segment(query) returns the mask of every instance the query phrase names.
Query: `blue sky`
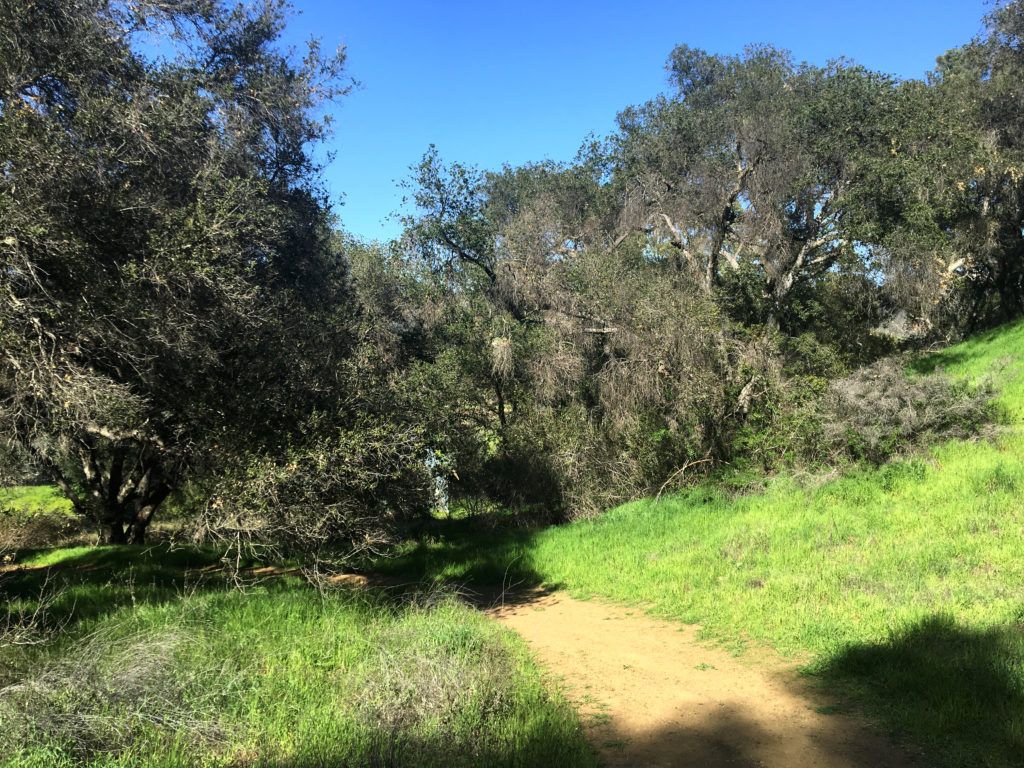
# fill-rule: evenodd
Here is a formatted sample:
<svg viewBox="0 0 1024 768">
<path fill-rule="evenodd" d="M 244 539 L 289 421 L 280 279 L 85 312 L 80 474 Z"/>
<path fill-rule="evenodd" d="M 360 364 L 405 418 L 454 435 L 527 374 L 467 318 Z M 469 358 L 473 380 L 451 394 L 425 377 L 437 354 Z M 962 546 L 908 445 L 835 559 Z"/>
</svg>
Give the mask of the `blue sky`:
<svg viewBox="0 0 1024 768">
<path fill-rule="evenodd" d="M 362 86 L 335 105 L 335 135 L 328 148 L 336 154 L 325 175 L 344 227 L 364 239 L 386 239 L 399 233 L 399 223 L 386 217 L 400 209 L 402 192 L 396 186 L 433 142 L 444 159 L 487 168 L 546 159 L 571 160 L 588 133 L 610 133 L 618 110 L 650 99 L 665 88 L 664 62 L 674 45 L 683 43 L 717 53 L 736 54 L 748 43 L 767 43 L 790 50 L 796 59 L 819 64 L 842 55 L 868 67 L 907 78 L 920 77 L 934 65 L 936 55 L 967 42 L 982 29 L 982 18 L 991 6 L 986 0 L 862 0 L 858 2 L 743 0 L 728 2 L 569 2 L 525 0 L 513 3 L 291 0 L 298 14 L 290 20 L 285 38 L 296 43 L 311 36 L 320 37 L 326 50 L 346 45 L 349 72 Z"/>
</svg>

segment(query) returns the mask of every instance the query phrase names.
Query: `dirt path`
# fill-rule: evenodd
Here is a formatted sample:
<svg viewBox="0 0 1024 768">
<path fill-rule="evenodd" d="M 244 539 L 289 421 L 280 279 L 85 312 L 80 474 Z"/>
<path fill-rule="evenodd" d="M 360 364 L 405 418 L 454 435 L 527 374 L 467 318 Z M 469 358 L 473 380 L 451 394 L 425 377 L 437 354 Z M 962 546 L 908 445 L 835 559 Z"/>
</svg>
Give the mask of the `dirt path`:
<svg viewBox="0 0 1024 768">
<path fill-rule="evenodd" d="M 654 768 L 740 766 L 858 768 L 899 768 L 921 765 L 862 720 L 846 715 L 820 713 L 824 702 L 794 680 L 794 669 L 768 654 L 749 653 L 740 658 L 695 640 L 696 628 L 659 622 L 636 610 L 571 599 L 566 594 L 538 594 L 489 610 L 491 616 L 520 633 L 543 664 L 564 680 L 569 696 L 578 705 L 590 739 L 604 765 Z"/>
<path fill-rule="evenodd" d="M 918 768 L 923 764 L 861 719 L 842 714 L 824 714 L 829 703 L 795 679 L 795 670 L 770 653 L 752 651 L 739 658 L 696 639 L 697 627 L 667 623 L 647 617 L 641 610 L 570 598 L 567 594 L 536 591 L 495 598 L 494 594 L 466 590 L 462 597 L 523 636 L 540 662 L 564 682 L 568 695 L 580 711 L 589 738 L 604 765 L 613 768 L 750 768 Z M 343 574 L 326 577 L 327 581 L 356 586 L 400 587 L 409 585 L 390 577 Z M 295 570 L 270 567 L 245 570 L 252 577 L 280 575 Z M 0 571 L 19 570 L 25 566 L 0 565 Z"/>
</svg>

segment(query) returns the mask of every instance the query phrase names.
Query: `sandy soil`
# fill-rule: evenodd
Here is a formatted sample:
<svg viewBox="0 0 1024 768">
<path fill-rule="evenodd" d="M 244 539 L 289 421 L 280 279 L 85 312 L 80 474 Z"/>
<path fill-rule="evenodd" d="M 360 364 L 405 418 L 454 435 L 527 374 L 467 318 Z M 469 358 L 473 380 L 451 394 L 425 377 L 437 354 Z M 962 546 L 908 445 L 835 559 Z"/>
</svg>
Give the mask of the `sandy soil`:
<svg viewBox="0 0 1024 768">
<path fill-rule="evenodd" d="M 613 767 L 738 766 L 865 768 L 918 766 L 923 763 L 857 717 L 825 713 L 829 702 L 796 680 L 795 669 L 770 652 L 749 652 L 738 658 L 721 649 L 695 639 L 699 628 L 656 621 L 638 610 L 572 599 L 563 593 L 536 592 L 488 609 L 494 618 L 523 635 L 538 659 L 557 677 L 562 679 L 570 699 L 579 707 L 590 740 L 604 765 Z"/>
</svg>

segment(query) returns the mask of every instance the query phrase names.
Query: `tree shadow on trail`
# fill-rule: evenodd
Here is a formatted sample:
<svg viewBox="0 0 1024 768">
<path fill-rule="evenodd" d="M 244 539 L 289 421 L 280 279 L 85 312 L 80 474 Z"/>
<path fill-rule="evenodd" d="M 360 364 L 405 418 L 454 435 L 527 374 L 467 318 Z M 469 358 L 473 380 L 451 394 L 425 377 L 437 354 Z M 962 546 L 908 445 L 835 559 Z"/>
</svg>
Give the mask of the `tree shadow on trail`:
<svg viewBox="0 0 1024 768">
<path fill-rule="evenodd" d="M 462 520 L 437 521 L 410 550 L 398 557 L 377 559 L 364 564 L 368 570 L 391 577 L 403 578 L 414 584 L 436 583 L 455 590 L 469 603 L 483 608 L 529 602 L 535 599 L 539 590 L 553 590 L 563 586 L 547 581 L 533 566 L 530 551 L 539 529 L 512 528 L 489 525 L 486 518 L 470 518 Z"/>
<path fill-rule="evenodd" d="M 873 733 L 866 737 L 828 719 L 820 730 L 809 733 L 798 725 L 774 722 L 767 728 L 757 713 L 732 706 L 709 706 L 706 722 L 688 727 L 667 726 L 643 733 L 620 731 L 613 722 L 583 724 L 585 733 L 595 754 L 589 755 L 540 722 L 520 735 L 512 748 L 500 742 L 476 744 L 475 754 L 453 752 L 451 744 L 442 739 L 435 742 L 413 739 L 400 730 L 383 731 L 363 745 L 358 755 L 329 745 L 305 745 L 298 755 L 262 763 L 268 768 L 322 768 L 326 766 L 386 766 L 390 768 L 425 765 L 465 766 L 479 765 L 547 768 L 554 765 L 576 768 L 662 768 L 666 766 L 698 766 L 702 768 L 751 768 L 816 765 L 826 768 L 918 768 L 921 763 L 895 743 Z"/>
<path fill-rule="evenodd" d="M 337 741 L 301 745 L 295 754 L 285 758 L 263 760 L 255 764 L 261 768 L 375 768 L 399 768 L 419 766 L 430 766 L 438 768 L 549 768 L 554 765 L 569 768 L 597 768 L 598 764 L 580 733 L 568 739 L 564 730 L 549 719 L 534 718 L 515 732 L 489 733 L 484 729 L 477 729 L 471 744 L 455 744 L 450 736 L 441 733 L 429 738 L 413 735 L 400 728 L 376 728 L 354 749 Z"/>
<path fill-rule="evenodd" d="M 815 765 L 825 768 L 917 768 L 922 765 L 917 756 L 908 752 L 899 744 L 844 716 L 828 716 L 822 720 L 820 728 L 808 730 L 804 725 L 777 719 L 766 720 L 764 714 L 732 705 L 720 707 L 709 701 L 707 719 L 700 724 L 681 727 L 668 726 L 648 733 L 619 734 L 612 723 L 596 729 L 593 740 L 599 752 L 601 764 L 607 768 L 635 768 L 669 766 L 700 766 L 704 768 L 760 768 L 764 766 L 792 766 Z"/>
<path fill-rule="evenodd" d="M 935 615 L 893 633 L 887 642 L 855 645 L 815 666 L 810 673 L 824 682 L 849 692 L 864 710 L 894 730 L 905 734 L 935 755 L 936 764 L 955 766 L 1024 766 L 1024 621 L 984 630 L 973 630 L 962 626 L 949 616 Z"/>
</svg>

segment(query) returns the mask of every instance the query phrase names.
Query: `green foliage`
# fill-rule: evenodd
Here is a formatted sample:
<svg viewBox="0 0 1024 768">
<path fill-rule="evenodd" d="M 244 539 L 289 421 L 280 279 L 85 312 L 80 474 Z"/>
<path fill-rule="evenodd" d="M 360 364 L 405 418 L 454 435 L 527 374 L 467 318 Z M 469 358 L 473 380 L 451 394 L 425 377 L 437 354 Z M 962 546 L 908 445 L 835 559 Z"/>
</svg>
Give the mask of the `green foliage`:
<svg viewBox="0 0 1024 768">
<path fill-rule="evenodd" d="M 632 249 L 606 250 L 600 228 L 607 195 L 587 167 L 529 166 L 486 176 L 455 166 L 445 168 L 431 152 L 417 174 L 422 214 L 411 226 L 406 243 L 412 263 L 431 268 L 430 291 L 413 315 L 437 318 L 417 341 L 431 358 L 420 370 L 452 396 L 442 407 L 451 414 L 446 431 L 458 480 L 452 490 L 461 497 L 482 494 L 514 508 L 532 520 L 594 514 L 604 507 L 653 491 L 669 475 L 696 455 L 723 454 L 736 418 L 728 398 L 740 389 L 741 361 L 751 358 L 751 344 L 731 340 L 721 329 L 717 308 L 697 291 L 673 284 L 662 263 L 648 260 Z M 468 246 L 454 247 L 461 220 L 469 209 L 492 230 L 486 260 Z"/>
<path fill-rule="evenodd" d="M 930 765 L 1017 765 L 1024 723 L 1020 582 L 1024 560 L 1022 526 L 1024 376 L 1008 377 L 996 402 L 1012 423 L 992 441 L 953 440 L 921 450 L 914 457 L 832 479 L 803 474 L 761 479 L 761 492 L 750 492 L 748 471 L 735 475 L 747 493 L 737 497 L 721 477 L 675 496 L 623 505 L 597 518 L 543 530 L 472 533 L 418 544 L 403 559 L 381 565 L 400 573 L 448 578 L 501 578 L 512 583 L 559 585 L 581 595 L 595 595 L 647 606 L 657 615 L 702 625 L 704 636 L 722 641 L 760 643 L 811 662 L 811 670 L 836 683 L 865 708 L 929 749 Z M 1023 347 L 1024 323 L 1018 322 L 935 354 L 917 365 L 924 371 L 941 365 L 954 375 L 984 378 L 996 362 Z M 900 393 L 920 387 L 897 366 Z M 939 378 L 937 388 L 940 399 L 951 391 Z M 915 425 L 947 416 L 913 417 Z"/>
<path fill-rule="evenodd" d="M 401 256 L 432 274 L 429 302 L 417 296 L 417 318 L 440 310 L 447 322 L 417 340 L 462 381 L 434 379 L 457 397 L 462 418 L 448 423 L 463 495 L 482 494 L 518 509 L 546 506 L 552 518 L 595 514 L 606 507 L 679 482 L 681 467 L 777 468 L 883 462 L 931 439 L 978 434 L 991 416 L 985 405 L 990 393 L 937 378 L 905 378 L 895 364 L 849 373 L 930 338 L 950 338 L 971 324 L 978 304 L 965 287 L 983 253 L 1011 264 L 1012 243 L 993 244 L 994 205 L 1006 216 L 1018 198 L 987 190 L 993 162 L 1004 175 L 993 189 L 1008 190 L 1019 168 L 984 147 L 975 96 L 1008 86 L 987 83 L 978 73 L 1012 71 L 1018 3 L 1008 3 L 989 19 L 993 37 L 952 54 L 929 82 L 901 82 L 842 60 L 821 68 L 798 62 L 771 46 L 750 46 L 737 56 L 717 55 L 681 44 L 668 57 L 669 92 L 620 113 L 616 134 L 585 146 L 574 164 L 529 164 L 490 173 L 441 160 L 431 147 L 408 185 L 419 212 L 408 219 Z"/>
<path fill-rule="evenodd" d="M 24 514 L 36 514 L 69 513 L 73 511 L 69 501 L 60 493 L 58 489 L 50 485 L 27 485 L 7 488 L 0 488 L 0 508 Z"/>
<path fill-rule="evenodd" d="M 414 398 L 391 381 L 405 339 L 388 337 L 354 291 L 343 251 L 354 246 L 335 237 L 312 148 L 328 134 L 320 108 L 345 92 L 344 52 L 325 57 L 314 43 L 302 59 L 278 45 L 287 9 L 277 1 L 234 7 L 218 3 L 87 3 L 4 6 L 2 70 L 9 73 L 0 96 L 0 142 L 6 162 L 0 193 L 4 264 L 0 277 L 0 329 L 6 354 L 0 367 L 5 453 L 57 482 L 80 516 L 106 540 L 142 542 L 156 511 L 171 494 L 204 513 L 199 532 L 287 539 L 288 545 L 350 544 L 422 509 L 426 496 L 420 465 L 422 434 L 402 407 Z M 172 55 L 150 59 L 133 45 L 141 33 L 157 36 Z"/>
<path fill-rule="evenodd" d="M 380 416 L 379 405 L 359 396 L 374 374 L 359 351 L 358 326 L 345 263 L 330 236 L 330 218 L 311 148 L 327 134 L 319 109 L 349 88 L 343 78 L 344 52 L 324 57 L 314 43 L 303 59 L 278 47 L 286 7 L 276 1 L 235 8 L 216 2 L 114 4 L 92 1 L 70 5 L 55 1 L 2 7 L 0 146 L 6 162 L 0 188 L 4 268 L 0 273 L 0 334 L 6 354 L 0 367 L 4 437 L 16 456 L 57 483 L 82 517 L 112 541 L 142 541 L 156 510 L 175 488 L 206 483 L 251 451 L 255 464 L 283 450 L 292 435 L 351 431 L 359 409 L 369 418 Z M 151 60 L 133 46 L 141 34 L 157 36 L 172 54 Z M 309 413 L 331 413 L 333 423 L 306 424 Z"/>
</svg>

